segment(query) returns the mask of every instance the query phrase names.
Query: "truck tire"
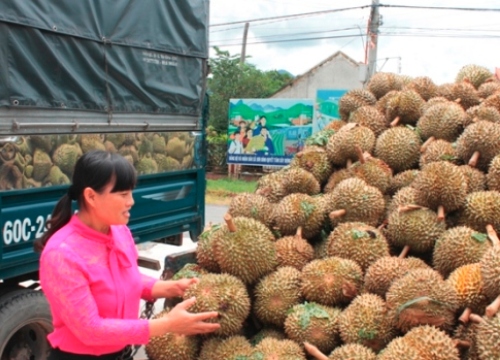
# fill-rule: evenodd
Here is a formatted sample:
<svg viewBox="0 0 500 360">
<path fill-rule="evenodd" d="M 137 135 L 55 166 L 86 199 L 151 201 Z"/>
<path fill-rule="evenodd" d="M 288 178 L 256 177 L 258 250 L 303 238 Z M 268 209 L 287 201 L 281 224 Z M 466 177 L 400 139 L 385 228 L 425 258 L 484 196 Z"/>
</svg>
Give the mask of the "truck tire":
<svg viewBox="0 0 500 360">
<path fill-rule="evenodd" d="M 32 290 L 24 289 L 22 290 L 15 290 L 10 293 L 4 293 L 0 298 L 0 360 L 43 360 L 47 359 L 50 349 L 46 336 L 53 330 L 51 314 L 48 303 L 42 292 Z"/>
</svg>

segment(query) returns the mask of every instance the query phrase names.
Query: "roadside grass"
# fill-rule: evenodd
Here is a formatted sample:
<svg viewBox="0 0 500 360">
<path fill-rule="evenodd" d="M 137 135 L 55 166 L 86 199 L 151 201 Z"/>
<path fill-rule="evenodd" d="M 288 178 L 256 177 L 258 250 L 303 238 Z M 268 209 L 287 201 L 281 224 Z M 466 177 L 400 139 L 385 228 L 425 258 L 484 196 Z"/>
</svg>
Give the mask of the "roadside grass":
<svg viewBox="0 0 500 360">
<path fill-rule="evenodd" d="M 205 200 L 206 204 L 219 205 L 229 205 L 232 198 L 237 194 L 247 192 L 251 193 L 255 192 L 257 184 L 256 180 L 249 181 L 229 178 L 221 178 L 219 179 L 208 179 Z"/>
</svg>

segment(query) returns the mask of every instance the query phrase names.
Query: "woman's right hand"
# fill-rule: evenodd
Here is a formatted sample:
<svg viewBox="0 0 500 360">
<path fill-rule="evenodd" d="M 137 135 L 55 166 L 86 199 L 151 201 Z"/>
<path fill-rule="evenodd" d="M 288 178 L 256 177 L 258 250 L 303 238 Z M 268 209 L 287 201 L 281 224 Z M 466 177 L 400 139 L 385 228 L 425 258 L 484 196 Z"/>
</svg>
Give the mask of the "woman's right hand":
<svg viewBox="0 0 500 360">
<path fill-rule="evenodd" d="M 188 310 L 197 300 L 193 297 L 178 304 L 166 315 L 162 318 L 151 321 L 151 330 L 150 332 L 151 336 L 160 336 L 170 332 L 183 335 L 189 335 L 204 334 L 214 332 L 220 328 L 220 324 L 216 323 L 208 323 L 204 321 L 206 320 L 219 317 L 217 312 L 190 313 Z M 152 323 L 158 321 L 158 325 Z"/>
</svg>

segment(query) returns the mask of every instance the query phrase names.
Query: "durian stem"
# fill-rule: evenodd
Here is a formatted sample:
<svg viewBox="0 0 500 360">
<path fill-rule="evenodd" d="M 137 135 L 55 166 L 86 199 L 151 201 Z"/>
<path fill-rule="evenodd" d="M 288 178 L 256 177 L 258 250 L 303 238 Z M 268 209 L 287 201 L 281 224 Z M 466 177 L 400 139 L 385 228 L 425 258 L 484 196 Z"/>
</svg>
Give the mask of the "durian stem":
<svg viewBox="0 0 500 360">
<path fill-rule="evenodd" d="M 470 341 L 466 340 L 455 339 L 453 340 L 455 347 L 459 348 L 466 349 L 470 348 L 472 344 L 471 343 Z"/>
<path fill-rule="evenodd" d="M 388 219 L 384 219 L 386 220 L 383 220 L 381 224 L 376 228 L 380 231 L 382 231 L 388 224 Z"/>
<path fill-rule="evenodd" d="M 480 315 L 479 317 L 479 315 L 474 313 L 469 316 L 469 320 L 475 323 L 479 323 L 478 324 L 483 322 L 484 321 Z"/>
<path fill-rule="evenodd" d="M 399 258 L 405 258 L 408 254 L 410 250 L 411 249 L 409 245 L 406 245 L 401 252 L 399 256 Z"/>
<path fill-rule="evenodd" d="M 462 100 L 461 98 L 458 98 L 454 100 L 457 104 L 460 104 Z"/>
<path fill-rule="evenodd" d="M 472 314 L 472 309 L 468 307 L 468 309 L 467 307 L 459 318 L 459 321 L 464 324 L 469 322 L 470 315 Z"/>
<path fill-rule="evenodd" d="M 500 296 L 498 296 L 491 304 L 486 307 L 486 311 L 485 312 L 486 316 L 490 317 L 490 318 L 494 316 L 499 311 L 500 307 Z"/>
<path fill-rule="evenodd" d="M 303 152 L 301 152 L 303 151 L 299 152 L 295 155 L 297 158 L 301 158 L 303 156 Z"/>
<path fill-rule="evenodd" d="M 398 208 L 398 212 L 405 212 L 422 209 L 423 207 L 418 205 L 412 204 L 406 204 L 408 205 L 400 206 Z"/>
<path fill-rule="evenodd" d="M 311 161 L 307 161 L 306 164 L 305 164 L 308 169 L 312 169 L 314 165 L 315 164 Z"/>
<path fill-rule="evenodd" d="M 491 224 L 488 224 L 486 227 L 488 237 L 492 243 L 493 247 L 496 247 L 500 245 L 500 240 L 494 228 Z"/>
<path fill-rule="evenodd" d="M 432 142 L 436 139 L 434 138 L 436 137 L 432 136 L 428 138 L 423 144 L 420 149 L 421 154 L 422 153 L 425 152 L 426 149 L 430 144 Z"/>
<path fill-rule="evenodd" d="M 298 226 L 300 227 L 297 228 L 296 235 L 298 238 L 302 238 L 302 227 Z"/>
<path fill-rule="evenodd" d="M 311 344 L 308 342 L 304 342 L 304 347 L 308 354 L 318 360 L 329 360 L 329 358 L 324 354 L 315 346 Z"/>
<path fill-rule="evenodd" d="M 346 168 L 350 168 L 352 165 L 353 164 L 352 159 L 347 159 L 346 166 Z"/>
<path fill-rule="evenodd" d="M 236 232 L 237 230 L 237 229 L 233 221 L 232 216 L 228 213 L 227 212 L 224 216 L 224 219 L 230 232 Z"/>
<path fill-rule="evenodd" d="M 400 120 L 400 118 L 398 115 L 390 124 L 391 127 L 394 127 L 398 125 Z"/>
<path fill-rule="evenodd" d="M 438 208 L 438 213 L 437 217 L 438 221 L 444 221 L 445 219 L 445 210 L 443 205 L 439 205 Z"/>
<path fill-rule="evenodd" d="M 330 219 L 334 220 L 335 219 L 339 217 L 344 216 L 346 214 L 346 210 L 344 209 L 340 209 L 342 210 L 338 210 L 332 211 L 329 215 Z"/>
<path fill-rule="evenodd" d="M 366 163 L 365 162 L 365 159 L 363 151 L 360 146 L 356 146 L 356 153 L 358 157 L 358 161 L 362 164 Z"/>
<path fill-rule="evenodd" d="M 480 153 L 479 151 L 475 151 L 471 157 L 468 163 L 468 165 L 475 168 L 476 167 L 480 157 Z"/>
</svg>

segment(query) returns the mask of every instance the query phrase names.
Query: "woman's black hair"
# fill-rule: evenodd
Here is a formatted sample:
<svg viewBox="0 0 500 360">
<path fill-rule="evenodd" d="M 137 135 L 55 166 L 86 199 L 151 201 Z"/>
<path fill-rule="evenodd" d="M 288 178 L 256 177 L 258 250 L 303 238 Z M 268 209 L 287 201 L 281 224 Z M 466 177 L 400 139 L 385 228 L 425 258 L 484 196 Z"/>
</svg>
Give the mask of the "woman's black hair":
<svg viewBox="0 0 500 360">
<path fill-rule="evenodd" d="M 131 190 L 135 187 L 137 179 L 136 172 L 131 163 L 125 158 L 118 154 L 100 150 L 95 150 L 86 153 L 78 159 L 75 166 L 72 179 L 72 184 L 69 188 L 67 193 L 60 199 L 53 210 L 51 218 L 47 223 L 48 230 L 35 243 L 35 249 L 41 251 L 52 235 L 70 221 L 72 214 L 72 200 L 77 200 L 80 207 L 82 204 L 82 196 L 85 189 L 90 188 L 97 192 L 102 192 L 107 185 L 114 182 L 111 192 L 115 192 Z"/>
</svg>

